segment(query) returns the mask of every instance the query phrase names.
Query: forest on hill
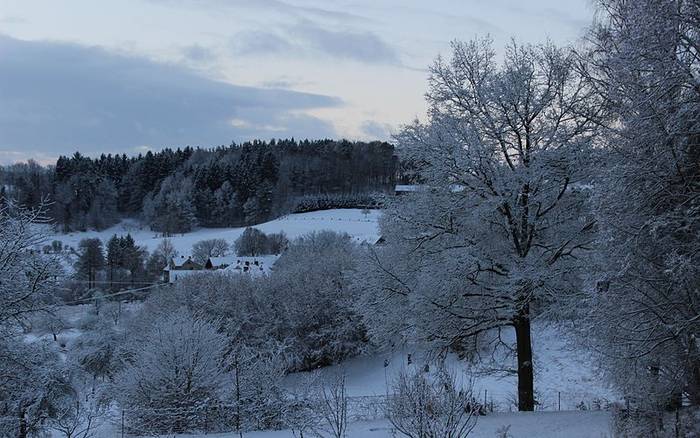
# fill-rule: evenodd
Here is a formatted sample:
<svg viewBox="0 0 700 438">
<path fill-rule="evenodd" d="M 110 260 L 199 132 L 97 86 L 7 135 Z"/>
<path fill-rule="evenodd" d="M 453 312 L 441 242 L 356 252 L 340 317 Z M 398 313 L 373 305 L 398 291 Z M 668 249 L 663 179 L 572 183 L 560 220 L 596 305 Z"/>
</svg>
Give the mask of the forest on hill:
<svg viewBox="0 0 700 438">
<path fill-rule="evenodd" d="M 42 166 L 34 162 L 20 163 L 0 168 L 0 198 L 14 199 L 20 205 L 35 209 L 46 198 L 52 203 L 51 218 L 64 231 L 108 228 L 125 216 L 141 216 L 154 230 L 168 234 L 190 231 L 194 226 L 227 227 L 256 224 L 286 213 L 329 208 L 368 207 L 376 203 L 377 194 L 392 190 L 396 181 L 398 162 L 393 145 L 383 142 L 355 142 L 344 140 L 288 140 L 256 141 L 211 149 L 165 149 L 136 156 L 104 154 L 94 159 L 76 152 L 72 157 L 61 156 L 54 166 Z"/>
</svg>

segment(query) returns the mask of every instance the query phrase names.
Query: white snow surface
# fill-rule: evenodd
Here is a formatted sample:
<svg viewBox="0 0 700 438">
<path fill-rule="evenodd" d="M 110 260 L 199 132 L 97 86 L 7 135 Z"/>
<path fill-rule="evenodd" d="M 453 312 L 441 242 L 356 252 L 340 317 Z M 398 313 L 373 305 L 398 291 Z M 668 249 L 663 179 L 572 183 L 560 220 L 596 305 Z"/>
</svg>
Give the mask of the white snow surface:
<svg viewBox="0 0 700 438">
<path fill-rule="evenodd" d="M 498 413 L 479 417 L 473 431 L 469 434 L 469 438 L 495 438 L 497 431 L 505 426 L 510 426 L 508 437 L 517 438 L 607 438 L 612 436 L 610 424 L 610 413 L 606 411 L 560 411 L 562 412 Z M 393 434 L 390 423 L 386 420 L 376 420 L 364 422 L 356 422 L 348 424 L 347 438 L 393 438 L 401 435 Z M 243 436 L 247 438 L 291 438 L 296 436 L 289 430 L 270 430 L 268 431 L 245 432 Z M 238 438 L 238 432 L 223 433 L 168 435 L 167 438 Z M 105 438 L 120 437 L 119 431 L 110 425 L 106 425 L 99 431 L 97 436 Z M 58 434 L 54 434 L 54 438 L 58 438 Z"/>
<path fill-rule="evenodd" d="M 589 355 L 582 349 L 570 344 L 565 338 L 566 329 L 565 325 L 534 322 L 532 336 L 534 360 L 536 397 L 541 404 L 538 409 L 550 411 L 576 409 L 582 404 L 588 409 L 596 409 L 599 401 L 601 407 L 619 399 L 600 374 Z M 323 368 L 317 371 L 322 379 L 325 374 L 345 373 L 347 392 L 349 397 L 378 396 L 387 395 L 387 387 L 400 372 L 409 368 L 407 355 L 411 355 L 412 367 L 422 368 L 426 362 L 426 351 L 419 347 L 352 358 L 339 365 Z M 473 391 L 478 400 L 490 404 L 498 411 L 516 410 L 517 379 L 514 374 L 498 373 L 494 374 L 474 373 L 468 362 L 451 355 L 447 359 L 446 364 L 452 375 L 460 382 L 473 382 Z M 288 376 L 288 386 L 293 387 L 304 382 L 304 372 Z M 499 366 L 515 367 L 513 357 L 499 359 Z M 514 334 L 505 332 L 503 336 L 504 341 L 514 341 Z M 385 360 L 389 366 L 384 368 Z"/>
<path fill-rule="evenodd" d="M 610 426 L 610 413 L 603 411 L 565 411 L 555 412 L 511 413 L 495 414 L 479 417 L 476 426 L 468 438 L 495 438 L 497 429 L 510 425 L 509 434 L 514 438 L 600 438 L 612 436 Z M 367 422 L 359 422 L 348 424 L 347 438 L 391 438 L 402 435 L 392 433 L 391 425 L 385 419 Z M 292 432 L 287 430 L 244 433 L 244 436 L 250 438 L 274 438 L 293 437 Z M 225 434 L 193 435 L 182 436 L 189 438 L 230 438 L 238 436 L 232 432 Z"/>
<path fill-rule="evenodd" d="M 366 215 L 359 209 L 334 209 L 287 215 L 268 222 L 252 226 L 266 233 L 276 233 L 283 232 L 291 239 L 316 231 L 327 230 L 347 233 L 357 241 L 375 242 L 379 234 L 377 222 L 380 212 L 375 210 Z M 134 219 L 125 219 L 118 224 L 103 231 L 74 232 L 65 234 L 59 233 L 49 236 L 48 241 L 57 240 L 76 249 L 80 240 L 87 238 L 100 238 L 105 245 L 114 234 L 123 235 L 130 233 L 138 245 L 145 246 L 149 251 L 153 251 L 164 238 L 158 233 L 150 230 L 148 226 Z M 245 227 L 237 228 L 199 228 L 193 231 L 168 237 L 181 255 L 189 255 L 194 244 L 202 240 L 217 238 L 223 238 L 232 244 L 243 232 Z"/>
</svg>

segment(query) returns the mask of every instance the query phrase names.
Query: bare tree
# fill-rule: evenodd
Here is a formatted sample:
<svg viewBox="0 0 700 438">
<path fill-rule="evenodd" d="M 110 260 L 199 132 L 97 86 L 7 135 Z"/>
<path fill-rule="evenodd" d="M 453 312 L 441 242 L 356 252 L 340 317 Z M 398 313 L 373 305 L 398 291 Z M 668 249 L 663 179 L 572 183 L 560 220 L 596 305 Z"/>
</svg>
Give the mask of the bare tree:
<svg viewBox="0 0 700 438">
<path fill-rule="evenodd" d="M 344 373 L 339 373 L 329 377 L 326 382 L 321 382 L 321 386 L 319 390 L 319 395 L 320 403 L 319 412 L 321 420 L 314 430 L 315 434 L 320 437 L 327 436 L 331 436 L 335 438 L 344 438 L 346 435 L 348 420 L 348 402 L 346 388 L 346 377 Z"/>
<path fill-rule="evenodd" d="M 171 240 L 167 238 L 163 238 L 154 251 L 154 253 L 161 257 L 167 263 L 172 259 L 178 257 L 178 252 Z"/>
<path fill-rule="evenodd" d="M 296 385 L 295 389 L 287 394 L 287 401 L 284 412 L 284 422 L 285 426 L 291 429 L 294 436 L 300 438 L 304 438 L 305 434 L 312 435 L 314 430 L 317 430 L 320 419 L 316 407 L 318 403 L 316 396 L 318 381 L 318 374 L 314 373 L 310 373 L 305 375 L 300 382 Z"/>
<path fill-rule="evenodd" d="M 392 425 L 399 433 L 410 438 L 460 438 L 468 436 L 476 425 L 478 412 L 478 406 L 473 397 L 471 382 L 461 388 L 455 378 L 443 369 L 432 379 L 420 370 L 410 374 L 405 371 L 401 372 L 392 385 L 392 392 L 387 399 L 387 415 Z"/>
<path fill-rule="evenodd" d="M 49 427 L 59 433 L 66 438 L 91 438 L 97 436 L 98 428 L 103 424 L 107 410 L 105 403 L 93 396 L 87 396 L 83 401 L 78 393 L 73 396 L 65 399 L 64 404 L 58 406 L 57 411 L 49 420 Z"/>
<path fill-rule="evenodd" d="M 66 327 L 66 322 L 61 316 L 61 315 L 53 311 L 47 311 L 40 314 L 34 324 L 35 327 L 41 330 L 51 333 L 54 341 L 58 341 L 58 336 Z"/>
<path fill-rule="evenodd" d="M 228 255 L 231 247 L 225 239 L 217 238 L 215 239 L 209 239 L 200 241 L 194 244 L 192 248 L 192 259 L 198 263 L 203 264 L 211 257 L 220 257 Z"/>
</svg>

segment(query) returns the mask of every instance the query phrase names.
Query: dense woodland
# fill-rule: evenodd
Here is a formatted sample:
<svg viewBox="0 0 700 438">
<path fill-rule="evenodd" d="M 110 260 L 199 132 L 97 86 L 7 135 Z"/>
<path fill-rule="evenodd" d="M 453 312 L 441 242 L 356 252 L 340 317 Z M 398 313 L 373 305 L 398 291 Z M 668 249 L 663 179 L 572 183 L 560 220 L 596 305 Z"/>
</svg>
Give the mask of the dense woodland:
<svg viewBox="0 0 700 438">
<path fill-rule="evenodd" d="M 317 141 L 296 141 L 292 139 L 266 142 L 258 141 L 208 150 L 190 148 L 152 152 L 134 157 L 123 155 L 103 155 L 97 158 L 90 158 L 77 153 L 70 157 L 59 157 L 55 166 L 43 167 L 33 162 L 17 164 L 0 169 L 1 195 L 14 198 L 20 205 L 35 209 L 45 197 L 52 202 L 51 216 L 64 231 L 108 228 L 124 216 L 143 216 L 153 229 L 167 234 L 188 231 L 195 225 L 211 227 L 239 226 L 260 223 L 283 213 L 328 208 L 366 207 L 376 202 L 376 194 L 393 189 L 397 164 L 393 146 L 387 143 L 321 140 Z"/>
</svg>

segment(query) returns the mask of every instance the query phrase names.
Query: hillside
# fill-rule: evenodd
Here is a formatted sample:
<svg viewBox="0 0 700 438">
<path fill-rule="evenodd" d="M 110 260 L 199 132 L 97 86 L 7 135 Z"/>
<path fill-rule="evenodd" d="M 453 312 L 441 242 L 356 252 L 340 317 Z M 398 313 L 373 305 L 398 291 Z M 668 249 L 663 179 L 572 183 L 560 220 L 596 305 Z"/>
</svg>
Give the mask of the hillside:
<svg viewBox="0 0 700 438">
<path fill-rule="evenodd" d="M 283 232 L 291 239 L 317 230 L 328 230 L 347 233 L 357 241 L 364 241 L 372 243 L 378 238 L 377 220 L 379 212 L 374 210 L 365 215 L 358 209 L 333 209 L 306 213 L 292 214 L 254 226 L 266 233 L 276 233 Z M 105 244 L 112 235 L 123 235 L 130 233 L 138 245 L 145 246 L 149 251 L 153 251 L 163 238 L 161 234 L 150 230 L 148 226 L 135 220 L 124 220 L 118 224 L 102 231 L 73 232 L 69 233 L 57 233 L 49 236 L 49 240 L 57 240 L 76 249 L 80 240 L 87 238 L 100 238 Z M 194 243 L 202 240 L 214 238 L 224 238 L 231 244 L 244 232 L 244 226 L 235 228 L 198 228 L 193 231 L 174 235 L 169 238 L 180 254 L 189 254 Z"/>
</svg>

